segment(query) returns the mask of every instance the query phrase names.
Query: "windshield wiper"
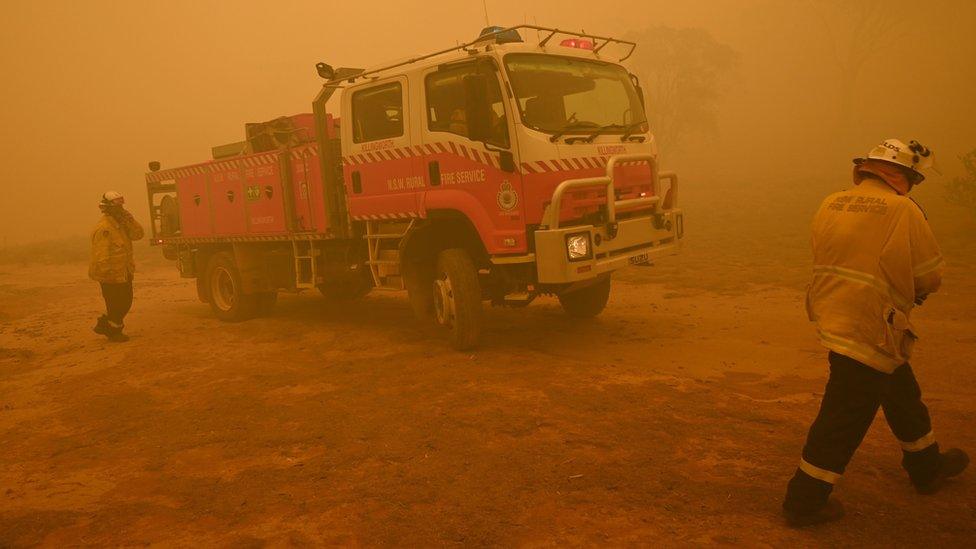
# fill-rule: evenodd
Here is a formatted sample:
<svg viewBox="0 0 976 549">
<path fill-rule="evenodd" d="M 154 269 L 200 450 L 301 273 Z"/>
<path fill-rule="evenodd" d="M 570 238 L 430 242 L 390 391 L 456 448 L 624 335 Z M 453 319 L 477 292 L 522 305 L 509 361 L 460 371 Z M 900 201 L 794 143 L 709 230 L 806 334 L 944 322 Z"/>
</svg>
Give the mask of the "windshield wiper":
<svg viewBox="0 0 976 549">
<path fill-rule="evenodd" d="M 567 133 L 576 130 L 587 129 L 597 125 L 596 123 L 587 121 L 577 121 L 568 123 L 558 130 L 549 138 L 551 142 L 554 142 Z"/>
<path fill-rule="evenodd" d="M 584 140 L 588 143 L 592 143 L 596 138 L 598 136 L 608 131 L 622 129 L 627 130 L 630 126 L 625 126 L 620 124 L 612 123 L 605 125 L 601 126 L 587 136 L 588 137 Z"/>
</svg>

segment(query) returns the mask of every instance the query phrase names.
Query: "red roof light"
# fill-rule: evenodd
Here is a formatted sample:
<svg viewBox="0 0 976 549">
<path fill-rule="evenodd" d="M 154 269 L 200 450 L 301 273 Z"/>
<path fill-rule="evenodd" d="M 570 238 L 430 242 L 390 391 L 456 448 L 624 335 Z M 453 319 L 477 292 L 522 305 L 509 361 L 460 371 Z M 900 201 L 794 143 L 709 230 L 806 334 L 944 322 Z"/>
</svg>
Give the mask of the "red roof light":
<svg viewBox="0 0 976 549">
<path fill-rule="evenodd" d="M 560 45 L 566 47 L 570 47 L 587 50 L 594 50 L 594 42 L 590 40 L 581 38 L 568 38 L 560 42 Z"/>
</svg>

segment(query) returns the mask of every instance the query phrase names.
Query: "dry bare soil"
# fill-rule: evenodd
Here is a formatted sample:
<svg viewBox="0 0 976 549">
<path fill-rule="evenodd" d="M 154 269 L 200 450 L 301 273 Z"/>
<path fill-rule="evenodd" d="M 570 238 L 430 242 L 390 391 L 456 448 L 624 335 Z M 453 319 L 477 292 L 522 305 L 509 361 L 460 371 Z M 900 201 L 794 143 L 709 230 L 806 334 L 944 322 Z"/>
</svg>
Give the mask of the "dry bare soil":
<svg viewBox="0 0 976 549">
<path fill-rule="evenodd" d="M 377 292 L 352 305 L 330 304 L 317 295 L 284 295 L 272 316 L 232 325 L 217 321 L 170 265 L 150 264 L 138 276 L 128 344 L 110 344 L 90 331 L 102 304 L 82 265 L 0 265 L 0 546 L 124 545 L 137 544 L 246 546 L 333 545 L 398 546 L 732 544 L 751 546 L 868 545 L 972 546 L 976 538 L 976 472 L 968 471 L 935 497 L 916 496 L 900 468 L 900 450 L 880 414 L 836 492 L 850 510 L 840 523 L 802 531 L 787 530 L 778 512 L 784 487 L 796 464 L 807 427 L 816 413 L 825 378 L 825 356 L 802 312 L 804 250 L 777 261 L 744 263 L 690 246 L 682 257 L 621 275 L 605 314 L 588 323 L 567 319 L 553 299 L 541 299 L 524 310 L 488 309 L 482 348 L 459 355 L 430 330 L 415 325 L 404 297 Z M 976 285 L 971 262 L 956 261 L 943 288 L 914 317 L 923 336 L 914 362 L 941 442 L 976 451 L 974 380 Z"/>
</svg>

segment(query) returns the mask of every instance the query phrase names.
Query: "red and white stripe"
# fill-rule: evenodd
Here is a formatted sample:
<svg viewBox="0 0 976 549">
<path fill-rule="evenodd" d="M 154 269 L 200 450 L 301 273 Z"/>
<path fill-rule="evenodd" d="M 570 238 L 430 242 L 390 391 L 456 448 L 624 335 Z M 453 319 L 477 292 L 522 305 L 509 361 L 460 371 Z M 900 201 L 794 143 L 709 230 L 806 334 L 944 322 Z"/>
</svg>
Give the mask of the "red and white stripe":
<svg viewBox="0 0 976 549">
<path fill-rule="evenodd" d="M 484 151 L 464 144 L 452 141 L 447 141 L 396 148 L 392 148 L 347 155 L 342 157 L 343 164 L 356 166 L 380 162 L 441 154 L 449 154 L 496 168 L 500 166 L 499 155 L 488 151 Z"/>
<path fill-rule="evenodd" d="M 362 221 L 389 220 L 398 219 L 404 219 L 419 218 L 420 214 L 417 212 L 398 212 L 400 213 L 377 214 L 350 215 L 353 220 Z"/>
</svg>

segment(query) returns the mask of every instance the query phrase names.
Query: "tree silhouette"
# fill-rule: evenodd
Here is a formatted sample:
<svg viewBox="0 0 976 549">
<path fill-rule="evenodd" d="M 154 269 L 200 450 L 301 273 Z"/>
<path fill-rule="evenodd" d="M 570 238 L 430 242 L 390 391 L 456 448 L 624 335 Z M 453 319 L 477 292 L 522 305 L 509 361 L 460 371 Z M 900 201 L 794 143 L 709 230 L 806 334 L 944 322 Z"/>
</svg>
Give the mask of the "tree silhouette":
<svg viewBox="0 0 976 549">
<path fill-rule="evenodd" d="M 825 31 L 825 37 L 832 50 L 833 59 L 838 71 L 838 100 L 837 111 L 838 121 L 840 129 L 851 128 L 858 82 L 867 63 L 895 41 L 907 20 L 906 15 L 912 12 L 912 5 L 905 0 L 811 0 L 813 11 L 818 15 Z"/>
<path fill-rule="evenodd" d="M 652 129 L 663 149 L 677 149 L 689 133 L 714 131 L 717 102 L 721 95 L 721 81 L 734 67 L 737 56 L 732 48 L 715 40 L 706 30 L 693 28 L 681 29 L 664 26 L 657 26 L 633 33 L 627 37 L 639 44 L 632 62 L 645 93 L 647 114 Z"/>
<path fill-rule="evenodd" d="M 965 175 L 955 178 L 946 185 L 946 197 L 949 202 L 963 207 L 967 209 L 976 216 L 976 148 L 968 153 L 960 157 L 962 163 L 965 171 Z"/>
</svg>

